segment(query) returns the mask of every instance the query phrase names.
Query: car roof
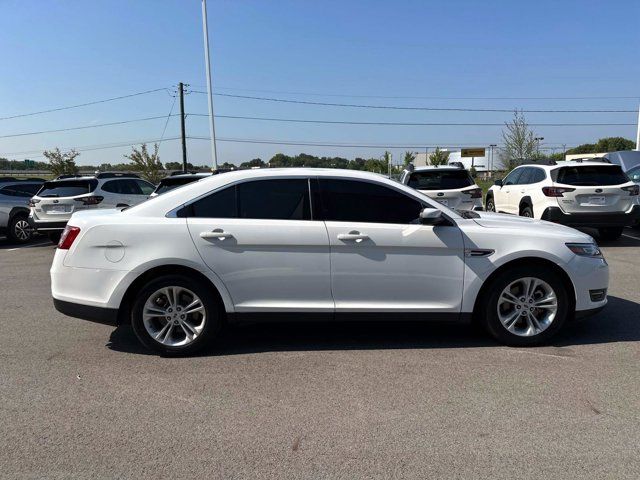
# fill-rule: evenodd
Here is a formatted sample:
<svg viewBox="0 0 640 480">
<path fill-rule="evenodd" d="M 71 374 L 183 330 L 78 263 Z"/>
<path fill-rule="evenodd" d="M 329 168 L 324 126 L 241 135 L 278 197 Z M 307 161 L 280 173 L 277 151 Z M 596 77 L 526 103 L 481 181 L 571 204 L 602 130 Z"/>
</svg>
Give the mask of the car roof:
<svg viewBox="0 0 640 480">
<path fill-rule="evenodd" d="M 446 170 L 465 171 L 466 169 L 455 166 L 446 165 L 438 166 L 430 165 L 428 166 L 423 166 L 415 167 L 413 171 L 414 172 L 424 171 L 441 170 Z"/>
<path fill-rule="evenodd" d="M 563 167 L 574 167 L 595 166 L 593 165 L 602 166 L 609 166 L 607 167 L 616 166 L 620 166 L 608 162 L 592 161 L 560 161 L 555 164 L 550 165 L 548 164 L 543 164 L 531 163 L 520 165 L 515 168 L 530 167 L 534 167 L 541 168 L 545 170 L 549 171 Z"/>
<path fill-rule="evenodd" d="M 414 189 L 376 173 L 354 170 L 323 168 L 261 168 L 253 169 L 239 170 L 228 172 L 223 175 L 212 175 L 196 182 L 192 182 L 178 189 L 175 189 L 154 198 L 153 202 L 145 202 L 121 212 L 127 215 L 162 215 L 198 197 L 206 194 L 220 187 L 245 180 L 276 178 L 315 177 L 327 177 L 362 180 L 368 180 L 387 185 L 395 189 L 400 189 L 413 196 L 423 197 L 427 202 L 429 198 L 421 194 Z M 451 216 L 458 216 L 451 210 Z"/>
</svg>

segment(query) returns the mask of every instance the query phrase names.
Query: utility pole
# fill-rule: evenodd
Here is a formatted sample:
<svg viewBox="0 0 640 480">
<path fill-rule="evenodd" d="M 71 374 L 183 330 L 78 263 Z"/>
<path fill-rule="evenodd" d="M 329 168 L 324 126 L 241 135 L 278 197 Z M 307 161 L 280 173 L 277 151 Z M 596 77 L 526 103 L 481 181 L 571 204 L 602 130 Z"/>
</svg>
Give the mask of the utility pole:
<svg viewBox="0 0 640 480">
<path fill-rule="evenodd" d="M 636 151 L 640 151 L 640 107 L 639 105 L 638 116 L 637 132 L 636 143 Z"/>
<path fill-rule="evenodd" d="M 205 62 L 207 79 L 207 83 L 209 115 L 209 120 L 211 143 L 213 169 L 214 171 L 218 169 L 217 155 L 214 120 L 214 113 L 211 71 L 210 62 L 207 15 L 206 4 L 206 0 L 202 0 L 203 33 L 204 37 Z"/>
<path fill-rule="evenodd" d="M 178 87 L 179 91 L 180 109 L 181 133 L 183 165 L 183 172 L 187 172 L 187 154 L 186 145 L 185 124 L 184 101 L 184 84 L 181 82 L 179 82 Z"/>
</svg>

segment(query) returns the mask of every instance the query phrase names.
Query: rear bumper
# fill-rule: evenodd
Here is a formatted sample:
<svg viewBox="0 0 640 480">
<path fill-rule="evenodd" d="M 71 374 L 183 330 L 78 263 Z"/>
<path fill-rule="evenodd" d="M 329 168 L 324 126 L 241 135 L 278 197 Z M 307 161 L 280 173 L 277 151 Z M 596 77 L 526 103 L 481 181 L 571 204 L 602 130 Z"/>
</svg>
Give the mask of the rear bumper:
<svg viewBox="0 0 640 480">
<path fill-rule="evenodd" d="M 596 213 L 565 214 L 559 207 L 547 207 L 544 211 L 540 219 L 569 226 L 596 227 L 621 227 L 634 225 L 640 221 L 640 205 L 634 205 L 632 209 L 628 212 Z"/>
<path fill-rule="evenodd" d="M 108 325 L 117 326 L 118 322 L 118 309 L 115 309 L 100 307 L 85 305 L 59 300 L 54 298 L 53 301 L 56 310 L 68 316 Z"/>
<path fill-rule="evenodd" d="M 63 230 L 67 224 L 68 220 L 51 222 L 46 222 L 38 221 L 34 220 L 34 218 L 30 216 L 28 220 L 29 225 L 36 231 L 56 231 Z"/>
</svg>

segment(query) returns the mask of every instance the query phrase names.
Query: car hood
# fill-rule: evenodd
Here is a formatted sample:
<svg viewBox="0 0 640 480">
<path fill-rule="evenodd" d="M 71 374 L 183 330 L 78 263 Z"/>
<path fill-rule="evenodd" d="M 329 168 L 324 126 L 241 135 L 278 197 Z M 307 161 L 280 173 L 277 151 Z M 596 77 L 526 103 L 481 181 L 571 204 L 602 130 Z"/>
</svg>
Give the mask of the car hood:
<svg viewBox="0 0 640 480">
<path fill-rule="evenodd" d="M 584 242 L 593 242 L 593 238 L 587 234 L 566 226 L 546 221 L 506 214 L 487 212 L 476 212 L 478 217 L 472 219 L 479 225 L 486 228 L 505 229 L 516 229 L 522 232 L 530 229 L 532 236 L 559 236 L 571 241 Z"/>
</svg>

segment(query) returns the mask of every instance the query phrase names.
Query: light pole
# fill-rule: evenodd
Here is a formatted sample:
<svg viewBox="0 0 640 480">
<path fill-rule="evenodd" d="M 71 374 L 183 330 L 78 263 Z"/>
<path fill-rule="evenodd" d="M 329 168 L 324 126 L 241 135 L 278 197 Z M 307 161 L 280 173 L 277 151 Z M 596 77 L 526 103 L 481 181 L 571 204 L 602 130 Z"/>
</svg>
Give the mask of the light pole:
<svg viewBox="0 0 640 480">
<path fill-rule="evenodd" d="M 217 159 L 217 155 L 215 135 L 214 112 L 212 90 L 212 85 L 209 48 L 208 31 L 206 0 L 202 0 L 202 8 L 203 30 L 204 40 L 205 62 L 206 69 L 209 113 L 209 118 L 211 148 L 212 156 L 213 170 L 217 170 L 218 166 Z"/>
<path fill-rule="evenodd" d="M 540 149 L 540 141 L 544 140 L 544 137 L 535 137 L 534 140 L 535 141 L 537 142 L 536 147 L 536 151 L 537 155 L 539 155 Z"/>
<path fill-rule="evenodd" d="M 494 147 L 498 147 L 497 146 L 496 144 L 490 144 L 489 147 L 490 147 L 490 151 L 489 168 L 490 176 L 493 172 L 493 170 L 494 164 L 493 166 L 494 154 Z"/>
</svg>

